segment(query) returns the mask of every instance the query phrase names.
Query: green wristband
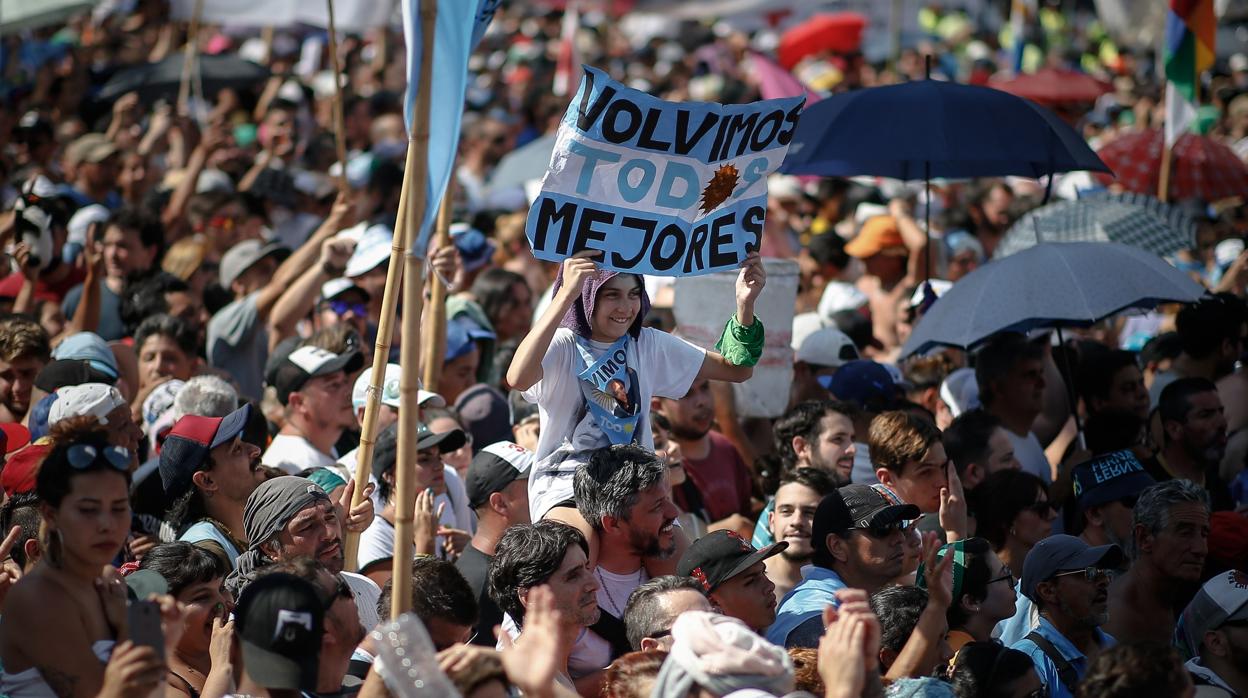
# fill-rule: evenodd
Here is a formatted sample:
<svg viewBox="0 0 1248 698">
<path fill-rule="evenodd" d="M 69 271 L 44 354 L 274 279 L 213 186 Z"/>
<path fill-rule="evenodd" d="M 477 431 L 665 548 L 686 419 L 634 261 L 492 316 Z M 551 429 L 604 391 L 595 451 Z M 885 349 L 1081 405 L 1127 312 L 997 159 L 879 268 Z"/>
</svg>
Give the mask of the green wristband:
<svg viewBox="0 0 1248 698">
<path fill-rule="evenodd" d="M 764 345 L 764 329 L 760 320 L 755 316 L 751 325 L 747 327 L 739 324 L 734 313 L 729 319 L 720 337 L 715 346 L 728 363 L 738 366 L 754 367 L 761 357 Z"/>
</svg>

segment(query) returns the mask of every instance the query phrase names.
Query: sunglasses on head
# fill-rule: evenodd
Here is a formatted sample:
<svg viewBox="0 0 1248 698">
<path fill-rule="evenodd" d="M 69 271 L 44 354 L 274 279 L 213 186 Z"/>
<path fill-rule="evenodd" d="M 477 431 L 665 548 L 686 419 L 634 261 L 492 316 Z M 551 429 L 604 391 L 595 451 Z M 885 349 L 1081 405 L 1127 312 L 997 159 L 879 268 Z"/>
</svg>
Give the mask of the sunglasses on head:
<svg viewBox="0 0 1248 698">
<path fill-rule="evenodd" d="M 87 444 L 77 444 L 69 447 L 67 451 L 67 459 L 72 468 L 84 471 L 102 458 L 107 465 L 120 472 L 127 472 L 132 458 L 130 451 L 120 446 L 106 446 L 101 448 Z"/>
</svg>

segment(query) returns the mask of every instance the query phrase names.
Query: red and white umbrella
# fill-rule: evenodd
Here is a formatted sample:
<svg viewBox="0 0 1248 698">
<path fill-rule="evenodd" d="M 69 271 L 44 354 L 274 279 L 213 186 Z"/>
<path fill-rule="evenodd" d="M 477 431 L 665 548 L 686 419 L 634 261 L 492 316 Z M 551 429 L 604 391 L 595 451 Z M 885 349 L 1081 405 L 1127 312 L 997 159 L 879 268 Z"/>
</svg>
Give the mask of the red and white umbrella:
<svg viewBox="0 0 1248 698">
<path fill-rule="evenodd" d="M 1173 146 L 1167 197 L 1170 201 L 1197 199 L 1209 202 L 1248 194 L 1248 166 L 1228 147 L 1210 138 L 1193 134 L 1184 134 Z M 1164 144 L 1162 130 L 1149 130 L 1122 136 L 1102 147 L 1096 154 L 1113 170 L 1115 176 L 1096 175 L 1105 184 L 1117 183 L 1129 191 L 1157 195 Z"/>
</svg>

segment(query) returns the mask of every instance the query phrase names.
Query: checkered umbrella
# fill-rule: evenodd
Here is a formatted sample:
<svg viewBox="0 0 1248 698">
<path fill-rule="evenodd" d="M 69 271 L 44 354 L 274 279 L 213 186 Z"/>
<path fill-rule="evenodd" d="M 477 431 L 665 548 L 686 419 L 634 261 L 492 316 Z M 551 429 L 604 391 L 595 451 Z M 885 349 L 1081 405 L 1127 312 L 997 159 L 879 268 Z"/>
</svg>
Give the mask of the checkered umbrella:
<svg viewBox="0 0 1248 698">
<path fill-rule="evenodd" d="M 1196 224 L 1187 212 L 1162 202 L 1151 196 L 1129 192 L 1115 194 L 1102 192 L 1071 201 L 1059 201 L 1028 212 L 1012 226 L 997 246 L 994 255 L 998 259 L 1023 250 L 1042 242 L 1118 242 L 1143 249 L 1162 257 L 1169 257 L 1181 250 L 1193 248 Z"/>
<path fill-rule="evenodd" d="M 1186 133 L 1176 142 L 1171 155 L 1171 168 L 1167 199 L 1173 201 L 1196 199 L 1211 202 L 1235 196 L 1243 196 L 1248 190 L 1248 166 L 1229 148 L 1209 138 Z M 1116 182 L 1130 191 L 1157 195 L 1164 137 L 1161 130 L 1148 130 L 1120 137 L 1101 148 L 1097 154 L 1115 173 L 1116 179 L 1107 175 L 1097 175 L 1106 184 Z"/>
</svg>

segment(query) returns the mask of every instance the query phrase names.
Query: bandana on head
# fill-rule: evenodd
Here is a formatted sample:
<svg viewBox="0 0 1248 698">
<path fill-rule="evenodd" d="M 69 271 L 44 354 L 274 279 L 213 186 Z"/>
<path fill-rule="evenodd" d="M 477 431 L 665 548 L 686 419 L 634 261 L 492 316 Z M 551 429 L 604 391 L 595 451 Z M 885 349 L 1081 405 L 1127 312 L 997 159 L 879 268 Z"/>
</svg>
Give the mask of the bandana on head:
<svg viewBox="0 0 1248 698">
<path fill-rule="evenodd" d="M 571 330 L 574 334 L 587 339 L 591 337 L 592 331 L 591 321 L 597 294 L 602 287 L 620 272 L 600 270 L 586 280 L 583 286 L 580 299 L 573 304 L 560 322 L 560 326 Z M 641 298 L 641 307 L 628 332 L 636 340 L 640 335 L 644 319 L 649 312 L 651 305 L 643 279 L 638 275 L 634 275 L 640 284 Z M 561 265 L 551 293 L 557 293 L 563 282 Z"/>
</svg>

